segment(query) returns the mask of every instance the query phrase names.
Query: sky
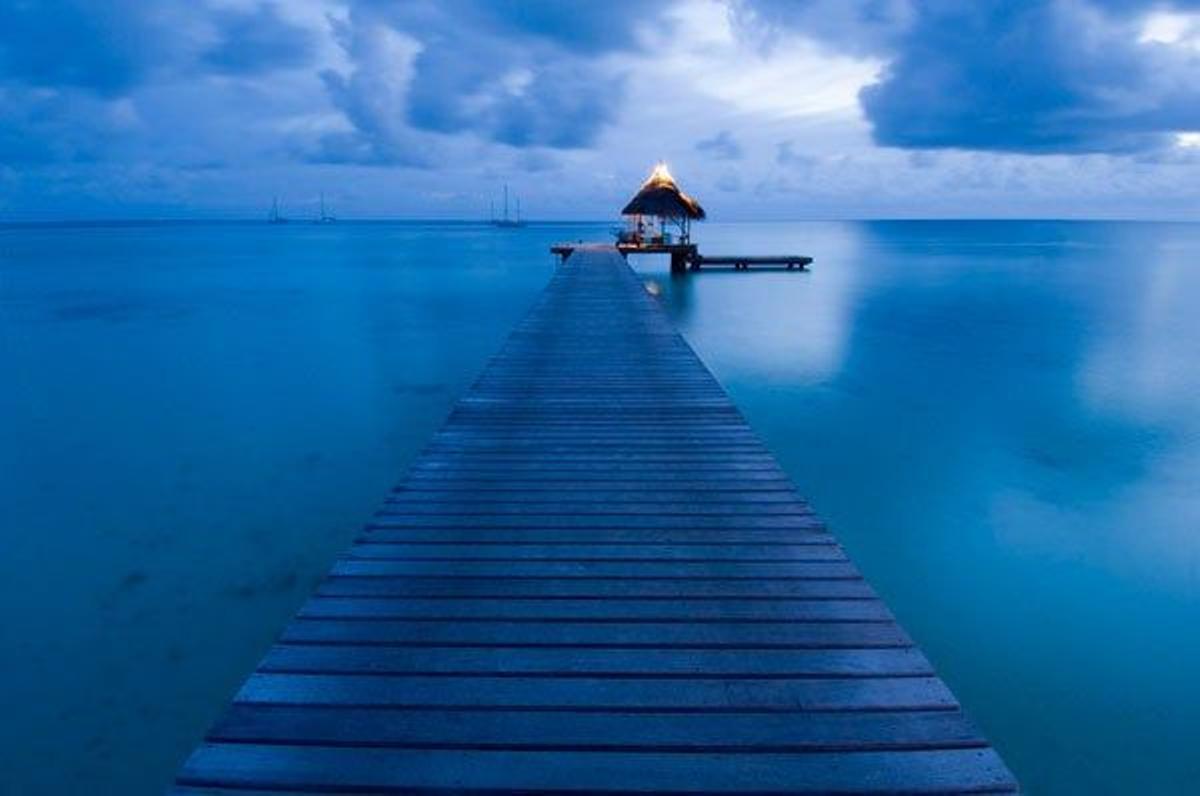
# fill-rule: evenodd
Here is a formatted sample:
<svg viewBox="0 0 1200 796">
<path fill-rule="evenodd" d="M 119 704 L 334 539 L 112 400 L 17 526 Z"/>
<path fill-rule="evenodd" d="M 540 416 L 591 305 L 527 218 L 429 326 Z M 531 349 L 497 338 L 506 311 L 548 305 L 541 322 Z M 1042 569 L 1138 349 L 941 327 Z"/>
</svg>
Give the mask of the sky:
<svg viewBox="0 0 1200 796">
<path fill-rule="evenodd" d="M 0 221 L 114 218 L 262 218 L 276 196 L 285 215 L 316 214 L 320 195 L 343 218 L 481 218 L 508 183 L 529 218 L 612 219 L 656 161 L 662 160 L 715 219 L 971 217 L 1200 219 L 1200 0 L 603 0 L 187 0 L 0 0 Z"/>
</svg>

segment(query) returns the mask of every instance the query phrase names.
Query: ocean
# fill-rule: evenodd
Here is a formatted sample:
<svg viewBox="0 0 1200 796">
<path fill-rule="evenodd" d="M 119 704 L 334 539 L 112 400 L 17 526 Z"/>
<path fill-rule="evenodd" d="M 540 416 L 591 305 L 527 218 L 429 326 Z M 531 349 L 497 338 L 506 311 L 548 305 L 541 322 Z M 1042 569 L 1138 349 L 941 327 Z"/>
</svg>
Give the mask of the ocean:
<svg viewBox="0 0 1200 796">
<path fill-rule="evenodd" d="M 712 273 L 675 277 L 654 257 L 634 263 L 653 292 L 1031 793 L 1192 793 L 1200 779 L 1195 730 L 1200 710 L 1200 381 L 1200 225 L 1094 222 L 894 222 L 700 224 L 695 234 L 705 253 L 805 253 L 817 258 L 811 273 Z M 606 239 L 608 224 L 545 224 L 502 230 L 479 223 L 113 224 L 0 227 L 0 606 L 1 794 L 158 793 L 308 592 L 375 508 L 557 267 L 547 247 L 555 241 Z"/>
</svg>

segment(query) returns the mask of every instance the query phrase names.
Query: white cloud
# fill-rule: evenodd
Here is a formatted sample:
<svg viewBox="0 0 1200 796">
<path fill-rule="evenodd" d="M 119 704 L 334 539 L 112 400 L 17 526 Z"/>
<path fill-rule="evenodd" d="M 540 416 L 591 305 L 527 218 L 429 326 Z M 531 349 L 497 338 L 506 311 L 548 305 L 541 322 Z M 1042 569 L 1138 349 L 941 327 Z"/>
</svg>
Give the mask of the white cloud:
<svg viewBox="0 0 1200 796">
<path fill-rule="evenodd" d="M 1200 51 L 1200 13 L 1184 13 L 1172 11 L 1156 11 L 1145 18 L 1138 41 L 1142 43 L 1152 43 L 1178 46 Z"/>
<path fill-rule="evenodd" d="M 674 86 L 685 85 L 734 111 L 779 119 L 836 113 L 858 116 L 857 91 L 874 80 L 883 63 L 874 59 L 831 54 L 812 40 L 795 34 L 781 34 L 767 46 L 735 31 L 727 5 L 715 0 L 695 0 L 677 6 L 672 15 L 676 25 L 654 37 L 647 65 L 634 71 L 650 75 L 668 93 Z"/>
</svg>

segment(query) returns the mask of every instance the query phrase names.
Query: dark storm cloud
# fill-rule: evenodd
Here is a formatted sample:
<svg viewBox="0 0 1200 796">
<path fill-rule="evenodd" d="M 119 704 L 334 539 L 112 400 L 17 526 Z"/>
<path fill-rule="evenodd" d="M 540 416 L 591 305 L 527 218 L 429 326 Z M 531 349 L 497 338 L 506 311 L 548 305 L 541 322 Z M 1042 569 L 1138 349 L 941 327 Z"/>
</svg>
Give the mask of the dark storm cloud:
<svg viewBox="0 0 1200 796">
<path fill-rule="evenodd" d="M 1146 14 L 1172 6 L 1151 0 L 1036 0 L 1018 3 L 1007 0 L 936 1 L 904 3 L 867 0 L 843 4 L 840 14 L 816 14 L 828 4 L 821 2 L 739 2 L 739 12 L 763 25 L 786 26 L 824 38 L 825 45 L 859 53 L 865 48 L 888 63 L 878 82 L 862 90 L 860 100 L 877 144 L 906 148 L 950 148 L 1031 153 L 1138 152 L 1162 147 L 1176 131 L 1200 128 L 1200 57 L 1193 50 L 1137 40 Z M 854 21 L 867 20 L 864 36 L 854 37 Z M 1196 10 L 1200 3 L 1186 2 L 1172 7 Z"/>
</svg>

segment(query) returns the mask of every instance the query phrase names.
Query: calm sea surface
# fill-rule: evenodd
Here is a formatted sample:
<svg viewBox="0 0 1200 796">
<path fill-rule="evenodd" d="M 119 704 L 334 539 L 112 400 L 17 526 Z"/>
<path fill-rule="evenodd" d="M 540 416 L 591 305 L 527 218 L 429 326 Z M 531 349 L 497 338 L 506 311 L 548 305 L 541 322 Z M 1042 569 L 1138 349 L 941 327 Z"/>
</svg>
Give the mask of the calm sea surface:
<svg viewBox="0 0 1200 796">
<path fill-rule="evenodd" d="M 812 274 L 707 274 L 678 280 L 651 259 L 636 264 L 677 323 L 1032 793 L 1194 794 L 1200 786 L 1200 265 L 1200 226 L 1045 222 L 704 224 L 697 235 L 708 253 L 805 252 L 818 258 Z M 555 267 L 546 250 L 552 240 L 605 238 L 606 225 L 536 226 L 517 231 L 463 224 L 343 224 L 328 226 L 196 225 L 0 228 L 0 772 L 0 794 L 158 793 L 241 680 L 532 301 Z"/>
</svg>

